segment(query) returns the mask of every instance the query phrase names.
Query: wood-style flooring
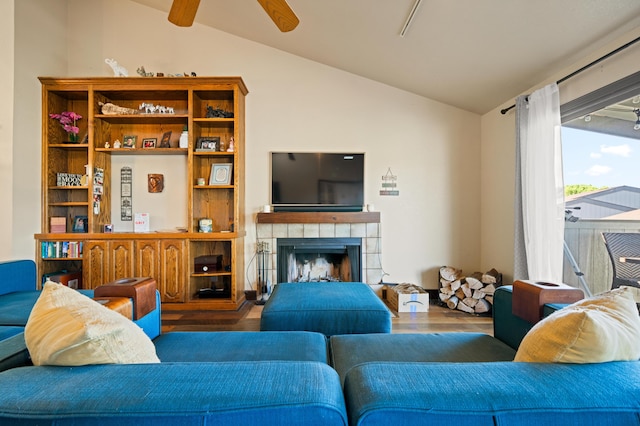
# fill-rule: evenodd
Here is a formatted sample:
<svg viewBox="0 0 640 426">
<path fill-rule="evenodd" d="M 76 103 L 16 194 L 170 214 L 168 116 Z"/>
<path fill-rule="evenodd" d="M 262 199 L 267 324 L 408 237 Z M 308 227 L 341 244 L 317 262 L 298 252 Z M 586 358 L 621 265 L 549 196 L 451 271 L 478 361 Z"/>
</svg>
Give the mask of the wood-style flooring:
<svg viewBox="0 0 640 426">
<path fill-rule="evenodd" d="M 236 311 L 166 311 L 162 313 L 162 332 L 175 331 L 260 331 L 260 316 L 263 306 L 248 301 Z M 454 310 L 432 303 L 429 307 L 429 311 L 424 313 L 399 313 L 392 311 L 395 316 L 392 320 L 392 333 L 425 333 L 448 332 L 479 332 L 492 335 L 493 331 L 492 319 L 490 315 L 481 316 Z"/>
</svg>

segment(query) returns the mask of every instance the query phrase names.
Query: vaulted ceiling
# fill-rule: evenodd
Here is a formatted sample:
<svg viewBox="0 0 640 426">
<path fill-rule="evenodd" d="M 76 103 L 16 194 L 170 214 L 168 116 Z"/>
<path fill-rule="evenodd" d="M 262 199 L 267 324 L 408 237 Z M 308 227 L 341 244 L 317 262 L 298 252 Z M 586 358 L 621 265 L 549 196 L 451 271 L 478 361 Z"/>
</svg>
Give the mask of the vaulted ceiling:
<svg viewBox="0 0 640 426">
<path fill-rule="evenodd" d="M 292 32 L 281 33 L 255 0 L 202 0 L 195 19 L 196 25 L 204 25 L 435 100 L 477 113 L 485 113 L 559 72 L 587 54 L 640 25 L 640 0 L 422 0 L 411 25 L 403 38 L 399 34 L 416 0 L 287 0 L 301 22 Z M 168 13 L 173 0 L 132 0 L 139 3 Z"/>
</svg>

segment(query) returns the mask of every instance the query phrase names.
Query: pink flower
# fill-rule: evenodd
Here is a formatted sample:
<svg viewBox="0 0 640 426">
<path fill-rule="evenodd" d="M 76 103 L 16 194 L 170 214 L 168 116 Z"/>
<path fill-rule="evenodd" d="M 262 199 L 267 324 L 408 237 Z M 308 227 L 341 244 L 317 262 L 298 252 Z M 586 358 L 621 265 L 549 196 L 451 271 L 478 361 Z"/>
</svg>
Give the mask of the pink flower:
<svg viewBox="0 0 640 426">
<path fill-rule="evenodd" d="M 79 129 L 76 125 L 77 120 L 82 119 L 82 116 L 74 112 L 65 111 L 60 114 L 55 114 L 53 113 L 49 114 L 50 117 L 59 121 L 66 133 L 71 133 L 76 135 L 79 133 Z"/>
</svg>

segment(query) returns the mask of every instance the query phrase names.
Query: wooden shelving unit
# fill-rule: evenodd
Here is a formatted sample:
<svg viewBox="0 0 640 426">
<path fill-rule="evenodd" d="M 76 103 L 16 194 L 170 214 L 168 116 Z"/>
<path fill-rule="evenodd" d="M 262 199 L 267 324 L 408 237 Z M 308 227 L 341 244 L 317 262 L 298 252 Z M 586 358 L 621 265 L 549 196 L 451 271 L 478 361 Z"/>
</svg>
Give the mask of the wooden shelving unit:
<svg viewBox="0 0 640 426">
<path fill-rule="evenodd" d="M 83 288 L 92 288 L 120 278 L 135 276 L 151 276 L 157 280 L 165 310 L 237 309 L 244 300 L 244 124 L 246 87 L 240 77 L 126 78 L 63 78 L 41 77 L 42 93 L 42 208 L 41 233 L 35 235 L 37 267 L 40 275 L 62 270 L 83 270 Z M 115 155 L 149 156 L 162 155 L 182 156 L 186 164 L 187 232 L 103 233 L 103 225 L 112 223 L 111 158 Z M 88 143 L 75 144 L 65 143 L 67 137 L 57 120 L 49 118 L 49 114 L 72 110 L 84 117 L 79 121 L 80 135 L 87 135 Z M 170 147 L 141 148 L 141 140 L 171 131 L 173 135 L 179 134 L 185 125 L 189 130 L 188 148 L 179 148 L 174 141 Z M 109 103 L 136 111 L 143 102 L 172 107 L 174 114 L 109 114 L 103 112 L 102 105 Z M 42 252 L 43 242 L 82 242 L 81 257 L 44 257 Z M 213 164 L 232 164 L 232 178 L 228 185 L 196 185 L 197 177 L 208 176 Z M 223 256 L 222 270 L 203 274 L 194 271 L 194 261 L 197 256 Z M 196 144 L 199 137 L 218 138 L 227 146 L 229 139 L 234 138 L 234 150 L 195 152 Z M 57 173 L 84 175 L 88 175 L 84 186 L 57 186 Z M 96 167 L 104 171 L 103 192 L 100 204 L 93 204 L 94 184 L 92 174 Z M 105 141 L 122 140 L 128 133 L 139 136 L 135 148 L 105 148 Z M 49 233 L 51 217 L 65 217 L 67 233 Z M 222 297 L 199 298 L 199 289 L 225 288 Z M 87 216 L 87 232 L 72 232 L 74 217 Z M 198 233 L 198 223 L 201 218 L 212 218 L 213 233 Z M 206 117 L 211 106 L 232 113 L 232 117 Z"/>
</svg>

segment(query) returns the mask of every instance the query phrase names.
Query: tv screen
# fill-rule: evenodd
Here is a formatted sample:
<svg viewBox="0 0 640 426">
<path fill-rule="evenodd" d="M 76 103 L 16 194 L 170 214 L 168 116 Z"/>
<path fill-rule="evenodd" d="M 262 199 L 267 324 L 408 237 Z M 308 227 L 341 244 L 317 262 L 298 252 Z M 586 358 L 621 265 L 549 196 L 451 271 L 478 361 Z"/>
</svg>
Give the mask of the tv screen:
<svg viewBox="0 0 640 426">
<path fill-rule="evenodd" d="M 271 203 L 275 211 L 361 211 L 364 201 L 364 153 L 297 153 L 271 152 Z"/>
</svg>

